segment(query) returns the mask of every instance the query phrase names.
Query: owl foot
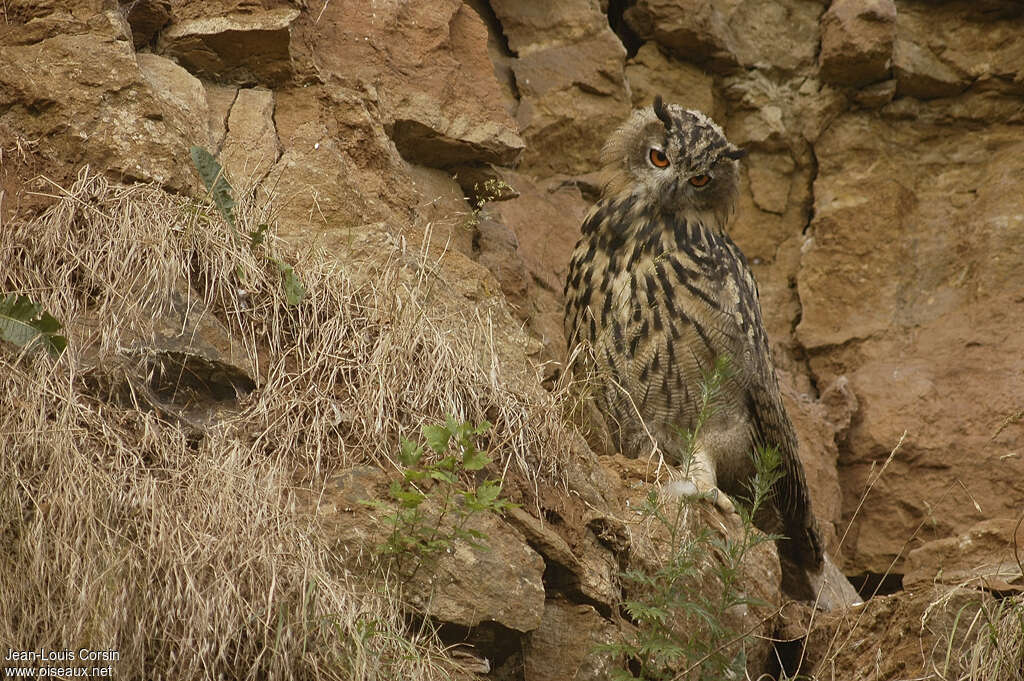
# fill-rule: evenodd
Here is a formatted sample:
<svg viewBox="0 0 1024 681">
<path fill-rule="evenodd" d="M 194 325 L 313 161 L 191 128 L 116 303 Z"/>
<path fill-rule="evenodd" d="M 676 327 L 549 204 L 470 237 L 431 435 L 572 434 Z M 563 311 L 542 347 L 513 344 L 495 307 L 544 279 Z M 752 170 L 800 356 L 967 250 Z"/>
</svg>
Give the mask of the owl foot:
<svg viewBox="0 0 1024 681">
<path fill-rule="evenodd" d="M 709 500 L 726 515 L 736 513 L 735 507 L 729 496 L 713 485 L 700 485 L 695 481 L 688 479 L 684 479 L 670 482 L 664 489 L 670 495 L 676 497 L 696 498 Z"/>
</svg>

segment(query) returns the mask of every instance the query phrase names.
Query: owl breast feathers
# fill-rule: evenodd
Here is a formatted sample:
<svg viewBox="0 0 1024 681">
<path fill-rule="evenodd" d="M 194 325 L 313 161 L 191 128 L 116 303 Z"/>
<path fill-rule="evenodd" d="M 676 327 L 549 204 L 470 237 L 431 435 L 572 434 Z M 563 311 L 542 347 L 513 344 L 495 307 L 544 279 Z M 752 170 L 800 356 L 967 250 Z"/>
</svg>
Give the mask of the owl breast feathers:
<svg viewBox="0 0 1024 681">
<path fill-rule="evenodd" d="M 688 460 L 693 481 L 699 490 L 721 495 L 719 506 L 732 508 L 728 496 L 743 496 L 756 472 L 753 453 L 764 446 L 778 450 L 783 476 L 770 491 L 773 518 L 761 523 L 789 537 L 779 547 L 799 564 L 814 571 L 822 565 L 822 550 L 797 449 L 796 435 L 781 398 L 761 315 L 756 282 L 742 253 L 726 232 L 738 195 L 738 161 L 746 154 L 727 140 L 721 129 L 704 114 L 662 103 L 659 96 L 652 107 L 638 111 L 610 137 L 603 150 L 604 191 L 582 225 L 582 236 L 572 256 L 565 288 L 565 330 L 571 348 L 582 342 L 591 361 L 575 363 L 574 371 L 593 373 L 598 383 L 596 401 L 622 453 L 635 457 L 651 453 L 655 444 L 672 461 Z M 729 366 L 713 406 L 688 450 L 684 433 L 695 431 L 702 386 L 721 364 Z"/>
</svg>

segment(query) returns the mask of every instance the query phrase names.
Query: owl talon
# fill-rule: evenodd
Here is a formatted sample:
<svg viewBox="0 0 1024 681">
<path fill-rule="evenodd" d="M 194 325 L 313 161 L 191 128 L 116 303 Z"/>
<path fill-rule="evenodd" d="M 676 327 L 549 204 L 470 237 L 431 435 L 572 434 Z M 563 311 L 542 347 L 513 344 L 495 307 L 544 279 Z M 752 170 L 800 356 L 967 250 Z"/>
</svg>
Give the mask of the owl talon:
<svg viewBox="0 0 1024 681">
<path fill-rule="evenodd" d="M 714 486 L 703 486 L 690 479 L 684 479 L 671 482 L 665 487 L 665 491 L 670 495 L 677 498 L 684 497 L 694 499 L 704 499 L 709 501 L 719 508 L 723 513 L 728 514 L 736 513 L 735 507 L 729 496 Z"/>
<path fill-rule="evenodd" d="M 729 496 L 716 487 L 714 487 L 705 492 L 705 497 L 711 501 L 724 513 L 728 515 L 737 513 L 735 507 Z"/>
</svg>

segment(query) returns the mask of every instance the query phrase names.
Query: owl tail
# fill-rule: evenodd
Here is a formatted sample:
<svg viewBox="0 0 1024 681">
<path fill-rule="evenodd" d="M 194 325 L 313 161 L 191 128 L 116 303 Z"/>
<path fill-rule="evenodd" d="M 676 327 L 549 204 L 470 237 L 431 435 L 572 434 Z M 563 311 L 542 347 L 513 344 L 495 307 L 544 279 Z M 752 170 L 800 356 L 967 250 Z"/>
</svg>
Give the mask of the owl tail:
<svg viewBox="0 0 1024 681">
<path fill-rule="evenodd" d="M 796 565 L 809 572 L 818 573 L 822 568 L 824 557 L 824 551 L 816 522 L 812 518 L 795 522 L 787 519 L 784 528 L 785 538 L 779 542 L 779 548 L 783 558 L 787 558 Z"/>
</svg>

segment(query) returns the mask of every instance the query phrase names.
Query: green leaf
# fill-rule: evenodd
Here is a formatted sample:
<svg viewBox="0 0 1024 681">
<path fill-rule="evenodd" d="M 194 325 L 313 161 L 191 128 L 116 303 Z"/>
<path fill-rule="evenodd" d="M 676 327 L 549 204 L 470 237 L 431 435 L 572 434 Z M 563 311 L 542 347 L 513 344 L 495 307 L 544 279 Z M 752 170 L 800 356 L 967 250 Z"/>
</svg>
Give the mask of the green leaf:
<svg viewBox="0 0 1024 681">
<path fill-rule="evenodd" d="M 407 508 L 414 508 L 420 504 L 426 496 L 417 490 L 407 490 L 397 481 L 392 481 L 389 491 L 392 497 L 402 505 Z"/>
<path fill-rule="evenodd" d="M 422 434 L 428 445 L 433 451 L 439 454 L 447 450 L 451 437 L 451 433 L 448 428 L 442 426 L 430 425 L 422 427 Z"/>
<path fill-rule="evenodd" d="M 423 479 L 428 475 L 426 471 L 415 469 L 406 469 L 403 473 L 404 478 L 408 481 L 413 482 L 419 481 Z"/>
<path fill-rule="evenodd" d="M 429 477 L 435 480 L 450 484 L 454 484 L 457 482 L 457 478 L 451 473 L 446 471 L 434 469 L 429 472 Z"/>
<path fill-rule="evenodd" d="M 476 493 L 477 501 L 484 506 L 490 506 L 494 503 L 501 491 L 501 485 L 490 482 L 486 482 L 477 487 Z"/>
<path fill-rule="evenodd" d="M 60 357 L 67 345 L 67 338 L 57 333 L 63 327 L 57 320 L 27 297 L 13 293 L 0 299 L 0 339 L 21 347 L 27 347 L 36 342 L 42 344 L 53 356 Z"/>
<path fill-rule="evenodd" d="M 400 448 L 399 459 L 403 466 L 407 467 L 413 467 L 419 462 L 423 454 L 423 450 L 421 446 L 413 442 L 402 438 L 400 444 Z"/>
<path fill-rule="evenodd" d="M 222 167 L 219 163 L 205 148 L 198 146 L 192 146 L 190 150 L 192 161 L 219 211 L 234 233 L 235 229 L 234 209 L 236 204 L 232 196 L 232 188 L 224 176 Z"/>
<path fill-rule="evenodd" d="M 286 303 L 290 306 L 294 307 L 300 304 L 306 295 L 306 290 L 291 266 L 276 258 L 272 258 L 282 275 L 282 284 L 286 298 Z"/>
<path fill-rule="evenodd" d="M 463 458 L 463 467 L 467 470 L 471 471 L 480 470 L 490 462 L 490 457 L 484 452 L 479 452 L 474 449 L 464 451 Z"/>
<path fill-rule="evenodd" d="M 261 223 L 255 230 L 249 232 L 250 240 L 250 250 L 254 250 L 265 242 L 266 234 L 270 227 L 265 223 Z"/>
</svg>

